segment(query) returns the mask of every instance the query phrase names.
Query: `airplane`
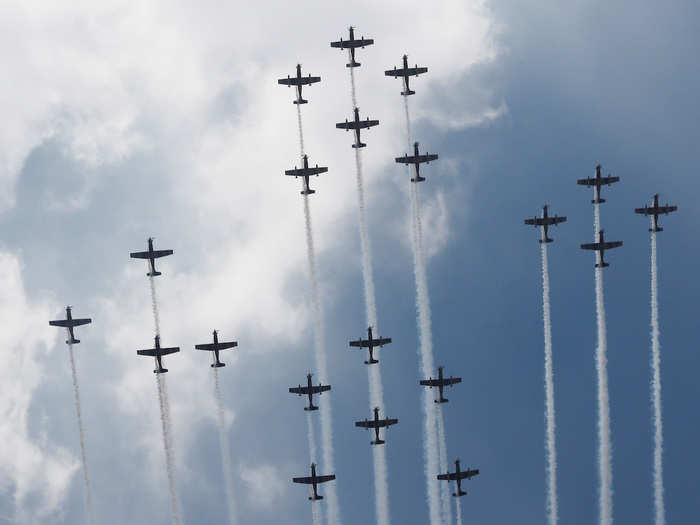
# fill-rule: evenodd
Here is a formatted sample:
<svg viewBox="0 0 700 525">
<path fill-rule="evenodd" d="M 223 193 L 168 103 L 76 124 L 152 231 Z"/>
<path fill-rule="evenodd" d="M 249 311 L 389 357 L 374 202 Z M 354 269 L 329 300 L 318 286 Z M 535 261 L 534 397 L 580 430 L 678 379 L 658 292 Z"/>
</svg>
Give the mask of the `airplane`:
<svg viewBox="0 0 700 525">
<path fill-rule="evenodd" d="M 364 49 L 365 47 L 374 43 L 374 39 L 364 39 L 364 35 L 359 39 L 354 39 L 354 27 L 350 26 L 349 29 L 349 40 L 343 40 L 342 37 L 339 41 L 331 42 L 330 46 L 334 48 L 348 49 L 350 53 L 350 62 L 345 66 L 351 68 L 360 66 L 361 64 L 355 60 L 355 50 L 360 47 Z"/>
<path fill-rule="evenodd" d="M 378 346 L 381 347 L 385 344 L 391 343 L 391 338 L 381 338 L 374 339 L 372 333 L 372 329 L 371 325 L 368 329 L 368 339 L 365 340 L 361 339 L 349 342 L 350 347 L 369 348 L 369 360 L 363 362 L 368 365 L 378 363 L 379 361 L 373 358 L 373 349 Z"/>
<path fill-rule="evenodd" d="M 370 442 L 373 445 L 381 445 L 385 443 L 385 441 L 379 438 L 379 429 L 383 427 L 387 427 L 398 423 L 398 419 L 391 419 L 387 418 L 383 419 L 379 419 L 379 408 L 377 407 L 373 408 L 374 418 L 373 420 L 356 421 L 354 426 L 369 429 L 374 429 L 375 433 L 375 440 Z"/>
<path fill-rule="evenodd" d="M 148 237 L 148 251 L 142 252 L 133 252 L 129 254 L 131 258 L 145 259 L 149 260 L 150 271 L 146 275 L 152 277 L 161 275 L 161 272 L 156 271 L 155 266 L 155 259 L 174 254 L 172 250 L 153 250 L 153 240 L 155 239 Z"/>
<path fill-rule="evenodd" d="M 410 76 L 417 76 L 428 71 L 428 67 L 418 67 L 416 63 L 415 68 L 409 68 L 406 54 L 403 55 L 403 69 L 397 69 L 395 65 L 393 70 L 385 70 L 385 76 L 393 76 L 394 78 L 403 77 L 404 90 L 400 93 L 405 96 L 416 94 L 415 91 L 409 89 L 409 80 Z"/>
<path fill-rule="evenodd" d="M 414 156 L 409 156 L 406 154 L 402 157 L 395 158 L 396 163 L 411 164 L 415 165 L 416 176 L 410 180 L 413 182 L 420 182 L 425 180 L 425 178 L 420 176 L 419 167 L 421 163 L 428 163 L 431 161 L 438 159 L 438 155 L 426 153 L 422 155 L 419 154 L 419 142 L 414 142 Z"/>
<path fill-rule="evenodd" d="M 655 194 L 653 197 L 653 206 L 649 207 L 646 205 L 642 208 L 636 208 L 634 213 L 642 214 L 646 216 L 653 215 L 654 227 L 649 229 L 649 232 L 659 232 L 663 231 L 663 228 L 658 226 L 658 217 L 661 213 L 666 214 L 677 210 L 677 206 L 671 205 L 659 206 L 659 195 Z"/>
<path fill-rule="evenodd" d="M 68 333 L 69 339 L 65 341 L 68 344 L 77 344 L 81 341 L 74 338 L 74 327 L 91 323 L 91 318 L 75 319 L 72 318 L 72 306 L 66 306 L 66 320 L 55 320 L 49 321 L 49 325 L 54 326 L 65 327 Z"/>
<path fill-rule="evenodd" d="M 336 128 L 341 129 L 345 129 L 346 131 L 353 130 L 355 131 L 356 141 L 352 146 L 354 148 L 361 148 L 367 146 L 360 141 L 360 129 L 369 128 L 379 124 L 379 120 L 371 120 L 368 118 L 363 121 L 360 120 L 359 115 L 359 110 L 356 106 L 354 109 L 354 120 L 350 121 L 347 120 L 343 123 L 336 123 Z"/>
<path fill-rule="evenodd" d="M 443 366 L 438 367 L 438 368 L 438 379 L 431 378 L 426 380 L 420 380 L 419 384 L 424 386 L 428 386 L 431 388 L 438 387 L 439 391 L 439 400 L 434 400 L 435 403 L 443 403 L 448 402 L 448 399 L 443 397 L 443 388 L 446 386 L 452 386 L 455 384 L 460 383 L 463 379 L 456 377 L 443 378 Z"/>
<path fill-rule="evenodd" d="M 595 266 L 597 268 L 604 268 L 610 265 L 604 261 L 604 251 L 614 248 L 619 247 L 623 245 L 623 241 L 617 241 L 605 242 L 604 237 L 604 230 L 601 229 L 599 232 L 599 242 L 595 243 L 591 243 L 581 244 L 581 249 L 592 250 L 599 252 L 600 256 L 600 263 L 596 263 Z"/>
<path fill-rule="evenodd" d="M 306 104 L 308 101 L 302 98 L 302 89 L 303 85 L 310 85 L 314 83 L 320 82 L 321 78 L 319 77 L 312 77 L 310 74 L 306 77 L 302 77 L 301 70 L 301 64 L 297 64 L 296 69 L 296 77 L 290 77 L 289 74 L 287 78 L 278 79 L 278 83 L 282 85 L 286 85 L 289 87 L 296 86 L 297 94 L 297 99 L 292 102 L 295 104 Z"/>
<path fill-rule="evenodd" d="M 331 390 L 331 386 L 319 384 L 318 386 L 312 386 L 312 374 L 308 373 L 307 376 L 307 387 L 302 387 L 300 383 L 298 387 L 290 387 L 288 392 L 300 395 L 308 395 L 309 402 L 309 406 L 304 408 L 305 411 L 313 411 L 318 410 L 318 406 L 313 405 L 313 394 L 322 394 L 322 392 Z"/>
<path fill-rule="evenodd" d="M 138 355 L 155 357 L 157 368 L 152 372 L 157 373 L 164 373 L 168 372 L 168 369 L 163 368 L 161 358 L 165 355 L 176 353 L 180 351 L 180 347 L 174 347 L 164 348 L 160 346 L 160 335 L 155 335 L 155 348 L 149 349 L 137 350 Z"/>
<path fill-rule="evenodd" d="M 311 496 L 307 499 L 314 501 L 323 499 L 323 496 L 320 496 L 317 492 L 317 484 L 323 483 L 337 479 L 334 474 L 317 476 L 316 473 L 316 467 L 315 463 L 311 463 L 311 477 L 295 477 L 291 480 L 295 483 L 305 484 L 309 484 L 313 485 L 313 496 Z"/>
<path fill-rule="evenodd" d="M 222 350 L 237 347 L 239 343 L 235 342 L 219 342 L 218 337 L 218 331 L 214 329 L 213 334 L 213 343 L 201 344 L 196 344 L 194 349 L 209 351 L 214 351 L 215 362 L 209 366 L 213 368 L 225 367 L 225 363 L 220 362 L 219 357 L 219 351 Z"/>
<path fill-rule="evenodd" d="M 438 480 L 457 481 L 457 491 L 451 495 L 455 497 L 460 497 L 465 495 L 468 493 L 461 490 L 461 481 L 464 479 L 470 479 L 479 474 L 479 469 L 468 469 L 465 471 L 460 471 L 460 461 L 458 458 L 455 462 L 456 467 L 456 471 L 453 473 L 440 474 L 436 476 Z"/>
<path fill-rule="evenodd" d="M 579 179 L 576 184 L 587 186 L 593 186 L 596 188 L 595 195 L 595 199 L 590 202 L 597 204 L 606 202 L 606 200 L 600 197 L 601 185 L 610 185 L 620 180 L 620 177 L 609 175 L 605 177 L 601 177 L 601 165 L 596 165 L 596 177 L 594 178 L 588 177 L 584 179 Z"/>
<path fill-rule="evenodd" d="M 541 217 L 535 217 L 531 219 L 525 219 L 524 222 L 526 225 L 543 226 L 544 239 L 540 239 L 538 243 L 550 243 L 554 240 L 548 237 L 548 229 L 549 225 L 556 225 L 567 220 L 567 216 L 560 217 L 556 215 L 553 217 L 548 217 L 548 205 L 543 205 L 543 212 Z"/>
<path fill-rule="evenodd" d="M 297 177 L 302 176 L 304 179 L 304 190 L 300 191 L 302 195 L 309 195 L 315 193 L 315 190 L 311 190 L 309 186 L 309 177 L 313 175 L 317 176 L 321 173 L 324 173 L 328 171 L 328 167 L 319 167 L 317 163 L 315 167 L 309 167 L 308 162 L 308 157 L 305 153 L 303 157 L 303 168 L 296 168 L 289 170 L 285 170 L 285 175 Z"/>
</svg>

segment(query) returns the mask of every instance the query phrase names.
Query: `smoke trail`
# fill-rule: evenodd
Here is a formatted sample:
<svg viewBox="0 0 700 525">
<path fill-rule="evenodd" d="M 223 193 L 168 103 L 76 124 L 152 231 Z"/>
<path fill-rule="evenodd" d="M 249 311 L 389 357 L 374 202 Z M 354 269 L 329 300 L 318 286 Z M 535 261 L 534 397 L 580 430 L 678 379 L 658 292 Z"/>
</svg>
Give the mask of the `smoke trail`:
<svg viewBox="0 0 700 525">
<path fill-rule="evenodd" d="M 309 449 L 310 463 L 317 463 L 317 449 L 316 445 L 311 412 L 306 412 L 307 430 L 307 437 Z M 322 523 L 321 508 L 317 501 L 311 500 L 312 512 L 313 525 L 319 525 Z M 310 486 L 310 493 L 313 497 L 313 490 Z"/>
<path fill-rule="evenodd" d="M 93 509 L 91 485 L 89 477 L 86 455 L 85 438 L 84 426 L 82 421 L 80 395 L 72 343 L 68 344 L 72 376 L 76 413 L 78 425 L 80 446 L 85 492 L 85 500 L 87 519 L 88 523 L 95 524 L 95 518 Z"/>
<path fill-rule="evenodd" d="M 365 213 L 365 204 L 361 148 L 355 148 L 356 181 L 358 201 L 358 210 L 360 229 L 360 237 L 366 318 L 368 325 L 378 332 L 378 327 L 371 252 Z M 372 447 L 375 489 L 375 511 L 378 525 L 390 525 L 390 513 L 388 487 L 388 473 L 385 448 L 381 446 Z M 368 366 L 368 375 L 370 410 L 377 406 L 384 413 L 383 389 L 381 375 L 380 363 Z M 350 68 L 352 106 L 356 107 L 357 103 L 354 68 Z"/>
<path fill-rule="evenodd" d="M 447 461 L 446 440 L 444 422 L 444 416 L 442 406 L 438 403 L 437 408 L 438 413 L 437 416 L 438 442 L 439 464 L 441 472 L 447 472 Z M 442 483 L 441 485 L 441 494 L 443 518 L 443 522 L 448 525 L 452 525 L 451 498 L 449 484 Z"/>
<path fill-rule="evenodd" d="M 545 237 L 543 229 L 541 248 L 543 290 L 543 312 L 545 359 L 545 396 L 546 406 L 545 410 L 546 420 L 546 445 L 547 467 L 547 507 L 550 525 L 556 525 L 558 521 L 557 472 L 556 444 L 555 437 L 555 414 L 551 330 L 550 303 L 549 279 L 547 249 L 547 245 L 544 241 Z"/>
<path fill-rule="evenodd" d="M 462 525 L 462 517 L 461 500 L 460 498 L 456 498 L 456 525 Z"/>
<path fill-rule="evenodd" d="M 430 305 L 424 259 L 422 240 L 422 228 L 419 210 L 419 200 L 417 184 L 411 184 L 409 190 L 411 205 L 412 226 L 411 235 L 413 249 L 414 269 L 414 274 L 416 285 L 416 305 L 419 333 L 419 343 L 421 362 L 421 372 L 424 377 L 430 377 L 434 369 L 434 360 L 432 346 L 432 335 L 430 309 Z M 429 517 L 431 525 L 438 525 L 441 521 L 441 515 L 439 487 L 436 481 L 438 470 L 439 453 L 436 432 L 437 420 L 432 397 L 426 389 L 423 393 L 424 429 L 424 450 L 426 478 L 426 487 L 429 510 Z"/>
<path fill-rule="evenodd" d="M 607 368 L 607 359 L 606 322 L 604 304 L 602 267 L 595 268 L 596 294 L 597 328 L 598 345 L 596 352 L 597 386 L 598 408 L 599 412 L 598 433 L 599 445 L 600 521 L 601 525 L 611 525 L 613 512 L 612 489 L 612 459 L 609 398 Z M 599 204 L 595 203 L 594 208 L 594 228 L 595 242 L 597 242 L 600 225 Z M 601 264 L 600 252 L 596 252 L 596 263 Z"/>
<path fill-rule="evenodd" d="M 170 424 L 169 402 L 167 392 L 167 384 L 164 374 L 156 374 L 158 391 L 159 404 L 161 412 L 161 421 L 163 441 L 166 461 L 166 467 L 172 518 L 175 525 L 180 525 L 183 523 L 180 515 L 179 501 L 177 496 L 174 468 L 174 454 Z"/>
<path fill-rule="evenodd" d="M 222 465 L 225 484 L 225 491 L 230 525 L 236 524 L 234 493 L 233 478 L 231 470 L 231 456 L 227 434 L 224 409 L 219 379 L 219 373 L 218 368 L 213 368 L 214 372 L 215 393 L 217 404 L 217 414 L 219 430 L 220 444 Z"/>
<path fill-rule="evenodd" d="M 159 312 L 157 303 L 155 282 L 154 278 L 151 274 L 149 277 L 149 281 L 152 303 L 152 310 L 154 321 L 155 335 L 160 336 L 160 327 Z"/>
<path fill-rule="evenodd" d="M 651 358 L 652 376 L 651 384 L 652 394 L 654 437 L 653 480 L 655 511 L 655 525 L 665 525 L 664 489 L 663 482 L 663 439 L 661 393 L 660 358 L 659 326 L 658 311 L 658 289 L 656 232 L 652 231 L 651 236 L 651 328 L 652 354 Z M 651 221 L 652 230 L 654 227 L 654 221 L 652 216 Z"/>
<path fill-rule="evenodd" d="M 296 106 L 297 111 L 298 129 L 299 137 L 300 157 L 303 158 L 305 151 L 303 131 L 302 121 L 301 108 L 299 103 Z"/>
</svg>

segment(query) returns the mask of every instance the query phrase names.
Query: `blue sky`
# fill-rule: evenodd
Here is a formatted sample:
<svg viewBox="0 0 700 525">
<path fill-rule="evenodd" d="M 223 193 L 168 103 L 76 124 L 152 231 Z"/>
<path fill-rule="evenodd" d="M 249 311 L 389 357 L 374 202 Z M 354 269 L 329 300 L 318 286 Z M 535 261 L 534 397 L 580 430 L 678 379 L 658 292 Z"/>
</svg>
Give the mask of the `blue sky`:
<svg viewBox="0 0 700 525">
<path fill-rule="evenodd" d="M 358 2 L 334 9 L 315 2 L 303 12 L 282 3 L 271 15 L 252 8 L 171 8 L 150 2 L 137 9 L 118 2 L 62 9 L 11 8 L 6 18 L 7 118 L 0 135 L 3 185 L 0 262 L 3 271 L 6 368 L 0 375 L 6 389 L 0 433 L 7 445 L 0 455 L 0 518 L 12 523 L 81 523 L 85 517 L 70 374 L 63 336 L 46 325 L 67 304 L 93 319 L 76 349 L 98 523 L 169 523 L 165 471 L 152 366 L 134 353 L 153 342 L 149 300 L 144 266 L 127 259 L 151 235 L 176 254 L 162 263 L 158 285 L 164 342 L 184 349 L 167 361 L 176 448 L 178 486 L 186 523 L 225 522 L 226 512 L 210 368 L 192 345 L 207 341 L 213 328 L 240 342 L 222 373 L 240 523 L 308 523 L 312 518 L 305 490 L 289 481 L 309 469 L 303 401 L 286 393 L 314 367 L 301 197 L 282 172 L 299 161 L 292 92 L 275 84 L 299 62 L 324 81 L 305 92 L 305 149 L 330 172 L 312 182 L 312 200 L 332 391 L 337 483 L 344 523 L 375 521 L 369 436 L 352 422 L 369 416 L 365 364 L 346 344 L 365 330 L 350 136 L 332 128 L 351 113 L 345 57 L 327 46 L 353 23 L 377 44 L 359 53 L 358 94 L 361 111 L 382 123 L 366 134 L 365 166 L 380 332 L 395 341 L 380 352 L 387 414 L 401 421 L 387 436 L 391 513 L 395 523 L 426 523 L 414 282 L 408 228 L 407 179 L 392 158 L 404 153 L 400 83 L 381 75 L 405 53 L 431 71 L 413 82 L 414 137 L 441 159 L 428 167 L 423 185 L 436 362 L 465 380 L 446 394 L 448 457 L 482 470 L 468 485 L 462 508 L 471 522 L 536 523 L 545 521 L 543 341 L 538 233 L 521 223 L 546 203 L 569 220 L 553 231 L 550 258 L 561 523 L 591 523 L 597 519 L 594 256 L 577 247 L 593 238 L 591 194 L 574 183 L 600 163 L 622 181 L 604 192 L 608 202 L 600 207 L 606 234 L 626 244 L 609 254 L 605 277 L 616 521 L 650 523 L 652 515 L 649 373 L 649 240 L 646 220 L 632 213 L 655 193 L 679 207 L 658 238 L 667 520 L 688 523 L 700 511 L 696 497 L 700 427 L 692 417 L 698 396 L 695 299 L 700 293 L 694 271 L 698 186 L 693 177 L 698 116 L 697 7 L 688 1 L 674 4 L 581 2 L 498 2 L 445 2 L 436 7 Z"/>
</svg>

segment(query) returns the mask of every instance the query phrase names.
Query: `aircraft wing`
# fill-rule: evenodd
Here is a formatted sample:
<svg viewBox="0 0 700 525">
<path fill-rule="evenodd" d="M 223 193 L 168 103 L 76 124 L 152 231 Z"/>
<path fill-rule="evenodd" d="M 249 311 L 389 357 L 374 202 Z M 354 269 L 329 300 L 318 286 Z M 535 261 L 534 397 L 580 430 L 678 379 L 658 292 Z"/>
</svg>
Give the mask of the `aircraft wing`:
<svg viewBox="0 0 700 525">
<path fill-rule="evenodd" d="M 295 483 L 308 484 L 312 484 L 317 482 L 318 477 L 314 478 L 315 477 L 294 477 L 292 481 Z"/>
<path fill-rule="evenodd" d="M 302 168 L 297 168 L 289 170 L 285 170 L 285 175 L 298 177 L 299 176 L 308 176 L 317 175 L 321 173 L 324 173 L 328 171 L 328 167 L 320 167 L 316 167 Z"/>
<path fill-rule="evenodd" d="M 658 208 L 658 212 L 661 213 L 666 213 L 673 212 L 677 210 L 677 206 L 673 205 L 669 206 L 661 206 Z"/>
<path fill-rule="evenodd" d="M 459 479 L 464 479 L 460 477 L 458 479 L 458 477 L 456 473 L 448 473 L 446 474 L 439 474 L 437 477 L 438 480 L 444 480 L 453 481 Z"/>
<path fill-rule="evenodd" d="M 290 78 L 286 78 L 278 79 L 278 84 L 291 86 L 294 85 L 298 85 L 299 83 L 298 79 L 295 77 L 288 77 Z"/>
<path fill-rule="evenodd" d="M 300 387 L 291 387 L 289 388 L 289 392 L 301 395 L 304 394 L 308 394 L 309 389 L 307 388 L 309 387 L 304 387 L 298 386 Z"/>
<path fill-rule="evenodd" d="M 364 420 L 362 421 L 356 421 L 355 424 L 356 427 L 367 428 L 374 428 L 380 426 L 379 424 L 378 426 L 374 420 Z"/>
<path fill-rule="evenodd" d="M 217 349 L 220 350 L 237 347 L 239 343 L 235 342 L 224 342 L 216 344 L 211 343 L 203 344 L 196 344 L 194 348 L 200 350 L 213 351 Z"/>
<path fill-rule="evenodd" d="M 375 339 L 374 341 L 376 345 L 382 345 L 391 343 L 391 338 L 377 338 L 379 339 Z"/>
<path fill-rule="evenodd" d="M 51 320 L 50 322 L 49 320 L 49 325 L 54 326 L 63 327 L 67 327 L 72 325 L 69 325 L 67 320 Z"/>
<path fill-rule="evenodd" d="M 615 182 L 617 182 L 621 179 L 617 176 L 607 176 L 605 177 L 601 177 L 601 180 L 602 184 L 609 185 Z"/>
<path fill-rule="evenodd" d="M 159 258 L 173 254 L 173 250 L 155 250 L 151 252 L 147 251 L 143 252 L 134 252 L 130 253 L 130 258 L 150 259 L 151 257 L 155 258 Z"/>
<path fill-rule="evenodd" d="M 379 421 L 379 426 L 382 427 L 388 427 L 394 425 L 398 423 L 398 419 L 393 419 L 387 418 Z"/>
<path fill-rule="evenodd" d="M 444 385 L 449 386 L 456 384 L 461 383 L 462 379 L 458 377 L 451 377 L 449 378 L 445 378 L 443 381 Z"/>
<path fill-rule="evenodd" d="M 577 184 L 580 185 L 588 186 L 592 186 L 596 185 L 596 179 L 592 178 L 588 177 L 590 178 L 581 179 L 577 180 Z"/>
<path fill-rule="evenodd" d="M 419 381 L 420 385 L 433 387 L 440 386 L 441 383 L 439 379 L 431 379 L 433 378 L 426 380 L 421 380 Z"/>
<path fill-rule="evenodd" d="M 365 128 L 369 128 L 375 126 L 379 124 L 379 120 L 371 120 L 365 119 L 367 120 L 361 121 L 360 120 L 357 127 L 364 129 Z"/>
<path fill-rule="evenodd" d="M 460 471 L 459 473 L 455 473 L 439 474 L 436 479 L 443 480 L 447 480 L 451 481 L 460 479 L 469 479 L 479 474 L 479 469 L 473 469 L 471 470 L 469 469 L 465 471 Z"/>
<path fill-rule="evenodd" d="M 312 386 L 311 390 L 312 394 L 319 394 L 323 392 L 331 390 L 331 386 L 329 385 L 319 385 L 317 386 Z"/>
<path fill-rule="evenodd" d="M 150 257 L 150 252 L 146 251 L 144 252 L 134 252 L 130 253 L 130 258 L 149 259 Z"/>
<path fill-rule="evenodd" d="M 645 207 L 643 208 L 635 208 L 635 213 L 647 215 L 651 214 L 650 213 L 653 208 Z"/>
<path fill-rule="evenodd" d="M 556 216 L 552 218 L 551 219 L 551 224 L 558 224 L 566 221 L 568 219 L 564 216 L 560 217 L 561 216 Z"/>
<path fill-rule="evenodd" d="M 582 249 L 591 250 L 598 250 L 602 249 L 600 243 L 587 243 L 579 245 Z"/>
<path fill-rule="evenodd" d="M 137 354 L 145 356 L 151 356 L 155 357 L 159 355 L 161 356 L 176 353 L 180 351 L 179 347 L 162 347 L 159 349 L 149 349 L 137 350 Z"/>
<path fill-rule="evenodd" d="M 359 348 L 367 347 L 369 342 L 368 340 L 364 340 L 360 339 L 360 340 L 351 341 L 349 342 L 349 346 L 354 347 L 361 347 Z"/>
<path fill-rule="evenodd" d="M 331 481 L 336 479 L 336 476 L 332 474 L 333 475 L 328 475 L 316 476 L 316 479 L 315 477 L 317 483 L 323 483 Z"/>
<path fill-rule="evenodd" d="M 524 224 L 529 225 L 539 225 L 538 222 L 538 220 L 534 218 L 530 219 L 526 219 L 524 220 Z"/>
<path fill-rule="evenodd" d="M 336 123 L 336 128 L 340 129 L 344 129 L 348 130 L 353 129 L 357 129 L 357 125 L 354 120 L 352 121 L 348 121 L 344 122 Z"/>
<path fill-rule="evenodd" d="M 83 319 L 60 320 L 48 321 L 51 326 L 67 327 L 85 325 L 91 323 L 91 318 L 85 318 Z"/>
<path fill-rule="evenodd" d="M 606 250 L 622 246 L 624 242 L 620 241 L 610 241 L 612 242 L 607 242 L 603 243 L 602 247 Z"/>
<path fill-rule="evenodd" d="M 346 47 L 347 42 L 342 40 L 340 41 L 335 41 L 330 43 L 330 46 L 334 48 L 341 48 L 341 49 Z"/>
<path fill-rule="evenodd" d="M 398 157 L 394 159 L 398 163 L 409 164 L 424 163 L 439 159 L 437 154 L 427 154 L 425 155 L 418 155 Z"/>
<path fill-rule="evenodd" d="M 302 77 L 301 82 L 302 85 L 307 85 L 315 83 L 320 82 L 321 78 L 320 77 L 316 77 L 306 76 L 307 77 Z"/>
</svg>

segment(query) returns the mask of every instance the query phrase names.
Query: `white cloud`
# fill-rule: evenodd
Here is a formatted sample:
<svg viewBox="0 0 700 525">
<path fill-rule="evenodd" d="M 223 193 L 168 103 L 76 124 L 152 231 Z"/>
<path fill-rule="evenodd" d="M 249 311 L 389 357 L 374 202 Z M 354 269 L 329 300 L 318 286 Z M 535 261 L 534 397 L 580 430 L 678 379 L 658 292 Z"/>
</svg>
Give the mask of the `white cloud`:
<svg viewBox="0 0 700 525">
<path fill-rule="evenodd" d="M 249 490 L 248 499 L 255 507 L 269 509 L 274 502 L 283 495 L 288 484 L 288 480 L 284 479 L 286 477 L 274 466 L 265 464 L 256 466 L 242 466 L 240 470 L 240 475 Z"/>
</svg>

